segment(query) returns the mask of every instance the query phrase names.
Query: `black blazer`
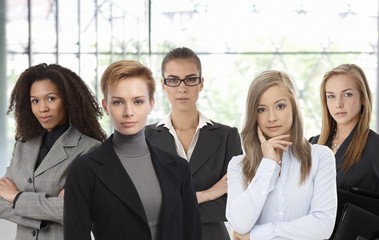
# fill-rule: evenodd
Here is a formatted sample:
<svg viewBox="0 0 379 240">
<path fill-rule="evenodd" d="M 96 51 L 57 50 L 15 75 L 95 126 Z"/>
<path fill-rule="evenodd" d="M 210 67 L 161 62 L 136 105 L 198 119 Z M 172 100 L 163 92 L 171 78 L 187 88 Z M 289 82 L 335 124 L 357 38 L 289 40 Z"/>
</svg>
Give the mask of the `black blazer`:
<svg viewBox="0 0 379 240">
<path fill-rule="evenodd" d="M 375 131 L 370 130 L 365 148 L 363 150 L 360 161 L 349 169 L 348 171 L 343 171 L 342 168 L 343 161 L 342 160 L 343 155 L 347 150 L 348 146 L 351 141 L 356 128 L 355 127 L 349 135 L 341 145 L 337 151 L 335 155 L 336 160 L 337 178 L 337 188 L 347 189 L 353 187 L 357 187 L 377 192 L 379 193 L 379 135 L 374 132 Z M 313 137 L 308 140 L 314 144 L 318 141 L 320 135 Z M 331 145 L 332 137 L 330 137 L 326 145 L 330 147 Z"/>
<path fill-rule="evenodd" d="M 196 191 L 200 191 L 208 189 L 220 180 L 226 173 L 228 164 L 232 157 L 238 155 L 242 154 L 241 141 L 237 128 L 227 126 L 212 121 L 213 125 L 209 124 L 200 129 L 199 137 L 193 153 L 189 162 L 189 164 Z M 203 236 L 214 236 L 206 238 L 207 240 L 218 239 L 216 240 L 227 239 L 221 235 L 227 231 L 223 222 L 227 221 L 225 216 L 226 200 L 226 194 L 224 196 L 216 200 L 203 203 L 199 205 L 201 220 L 203 224 Z M 151 144 L 168 152 L 177 155 L 175 140 L 167 128 L 162 125 L 157 126 L 157 123 L 149 125 L 145 127 L 145 137 L 150 140 Z"/>
<path fill-rule="evenodd" d="M 132 181 L 122 165 L 114 150 L 111 136 L 101 146 L 90 153 L 74 161 L 69 170 L 65 186 L 64 223 L 64 240 L 91 240 L 90 233 L 92 229 L 95 239 L 105 240 L 114 239 L 129 239 L 148 240 L 152 239 L 149 227 L 142 203 Z M 162 193 L 161 231 L 160 240 L 200 240 L 201 227 L 196 197 L 187 162 L 183 159 L 153 147 L 148 143 L 154 168 L 157 174 Z"/>
</svg>

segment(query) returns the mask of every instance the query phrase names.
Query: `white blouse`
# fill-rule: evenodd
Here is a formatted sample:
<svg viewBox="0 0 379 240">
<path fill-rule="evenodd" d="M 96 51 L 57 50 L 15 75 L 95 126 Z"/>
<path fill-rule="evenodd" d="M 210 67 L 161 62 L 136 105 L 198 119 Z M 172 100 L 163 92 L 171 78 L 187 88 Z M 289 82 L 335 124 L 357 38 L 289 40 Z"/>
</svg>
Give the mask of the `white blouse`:
<svg viewBox="0 0 379 240">
<path fill-rule="evenodd" d="M 251 183 L 246 187 L 243 180 L 242 165 L 243 155 L 233 157 L 228 166 L 228 194 L 226 212 L 226 216 L 234 231 L 243 234 L 250 232 L 250 240 L 261 239 L 297 239 L 301 240 L 322 239 L 329 238 L 333 230 L 336 216 L 337 206 L 336 175 L 335 160 L 334 155 L 328 147 L 314 144 L 311 151 L 312 161 L 311 172 L 305 182 L 300 185 L 300 162 L 293 154 L 290 147 L 283 154 L 281 167 L 273 160 L 263 158 Z"/>
</svg>

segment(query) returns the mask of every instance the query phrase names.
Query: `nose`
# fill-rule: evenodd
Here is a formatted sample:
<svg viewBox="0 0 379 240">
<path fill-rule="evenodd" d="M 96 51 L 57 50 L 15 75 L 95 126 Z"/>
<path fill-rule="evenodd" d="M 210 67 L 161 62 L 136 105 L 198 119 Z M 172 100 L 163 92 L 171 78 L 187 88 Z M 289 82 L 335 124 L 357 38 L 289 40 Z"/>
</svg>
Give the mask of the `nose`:
<svg viewBox="0 0 379 240">
<path fill-rule="evenodd" d="M 343 106 L 343 98 L 341 97 L 337 97 L 336 106 L 336 108 L 342 108 Z"/>
<path fill-rule="evenodd" d="M 48 104 L 44 101 L 40 101 L 39 104 L 39 112 L 42 113 L 47 112 L 49 109 Z"/>
<path fill-rule="evenodd" d="M 130 117 L 134 116 L 133 110 L 131 106 L 131 104 L 129 104 L 125 103 L 123 112 L 123 116 L 126 117 Z"/>
<path fill-rule="evenodd" d="M 178 87 L 179 94 L 180 93 L 187 93 L 188 89 L 187 91 L 187 86 L 185 85 L 183 81 L 182 81 Z"/>
<path fill-rule="evenodd" d="M 276 114 L 275 111 L 271 110 L 269 110 L 268 113 L 268 120 L 269 122 L 273 122 L 277 120 Z"/>
</svg>

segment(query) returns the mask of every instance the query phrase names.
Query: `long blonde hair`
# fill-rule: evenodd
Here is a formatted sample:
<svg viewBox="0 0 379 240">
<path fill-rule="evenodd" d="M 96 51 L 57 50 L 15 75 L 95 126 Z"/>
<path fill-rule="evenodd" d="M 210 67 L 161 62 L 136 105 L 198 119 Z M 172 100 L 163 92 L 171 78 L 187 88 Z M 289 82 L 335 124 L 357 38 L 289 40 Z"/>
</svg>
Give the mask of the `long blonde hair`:
<svg viewBox="0 0 379 240">
<path fill-rule="evenodd" d="M 328 109 L 327 104 L 326 91 L 325 87 L 329 78 L 336 75 L 345 75 L 349 76 L 353 79 L 360 94 L 362 104 L 362 108 L 359 120 L 357 126 L 357 128 L 347 149 L 342 158 L 343 162 L 342 169 L 346 171 L 360 160 L 361 154 L 366 144 L 369 132 L 371 114 L 372 110 L 372 98 L 370 89 L 364 71 L 358 66 L 354 64 L 342 64 L 325 73 L 321 85 L 320 92 L 320 96 L 322 104 L 322 123 L 321 132 L 318 143 L 325 145 L 327 142 L 335 133 L 337 126 L 336 122 L 331 115 Z"/>
<path fill-rule="evenodd" d="M 310 173 L 311 163 L 311 146 L 305 138 L 303 134 L 303 124 L 302 117 L 297 100 L 294 87 L 288 75 L 284 72 L 273 70 L 269 70 L 263 72 L 255 78 L 250 86 L 248 93 L 246 105 L 245 122 L 241 134 L 242 141 L 245 155 L 242 164 L 243 173 L 245 178 L 245 183 L 248 184 L 253 178 L 262 159 L 263 155 L 261 148 L 261 144 L 258 136 L 257 129 L 258 125 L 257 121 L 258 103 L 263 93 L 269 88 L 273 86 L 278 86 L 287 88 L 292 106 L 293 122 L 291 129 L 292 152 L 299 161 L 301 161 L 301 176 L 299 180 L 300 184 L 304 182 Z"/>
</svg>

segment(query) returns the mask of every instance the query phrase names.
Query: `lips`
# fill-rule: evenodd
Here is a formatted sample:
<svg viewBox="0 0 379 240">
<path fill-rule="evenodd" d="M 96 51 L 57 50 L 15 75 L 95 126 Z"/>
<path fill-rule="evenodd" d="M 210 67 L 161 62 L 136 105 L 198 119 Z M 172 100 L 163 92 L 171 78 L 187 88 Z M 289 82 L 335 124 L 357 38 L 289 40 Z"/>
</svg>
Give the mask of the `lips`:
<svg viewBox="0 0 379 240">
<path fill-rule="evenodd" d="M 346 112 L 339 112 L 335 113 L 335 116 L 340 117 L 342 117 L 346 115 L 348 113 Z"/>
<path fill-rule="evenodd" d="M 270 131 L 275 131 L 281 127 L 282 126 L 269 126 L 266 128 Z"/>
<path fill-rule="evenodd" d="M 136 122 L 123 122 L 120 124 L 124 127 L 129 128 L 134 126 L 138 123 Z"/>
<path fill-rule="evenodd" d="M 39 117 L 39 121 L 42 123 L 44 123 L 48 122 L 51 118 L 51 116 L 42 116 L 44 117 Z"/>
</svg>

